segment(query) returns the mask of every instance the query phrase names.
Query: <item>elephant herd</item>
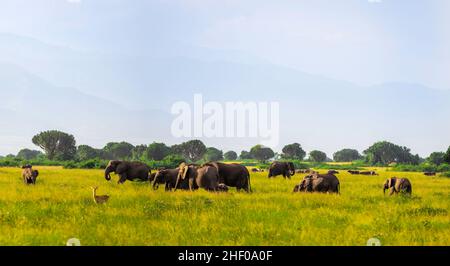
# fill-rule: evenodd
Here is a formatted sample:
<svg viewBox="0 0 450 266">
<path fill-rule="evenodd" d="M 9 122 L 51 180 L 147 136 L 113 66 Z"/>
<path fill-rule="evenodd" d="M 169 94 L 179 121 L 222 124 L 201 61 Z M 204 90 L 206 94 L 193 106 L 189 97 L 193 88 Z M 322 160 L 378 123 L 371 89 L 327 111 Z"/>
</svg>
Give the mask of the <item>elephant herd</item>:
<svg viewBox="0 0 450 266">
<path fill-rule="evenodd" d="M 161 169 L 153 173 L 149 167 L 144 163 L 113 160 L 109 162 L 105 169 L 104 176 L 106 180 L 111 181 L 111 173 L 116 173 L 119 177 L 118 183 L 121 184 L 128 180 L 137 180 L 151 182 L 153 189 L 157 190 L 161 184 L 165 184 L 165 191 L 188 190 L 193 191 L 201 188 L 208 191 L 219 192 L 227 192 L 229 187 L 234 187 L 239 191 L 252 192 L 251 188 L 250 175 L 248 169 L 243 165 L 235 163 L 228 164 L 219 162 L 209 162 L 202 165 L 182 163 L 177 168 L 171 169 Z M 340 173 L 334 170 L 330 170 L 325 174 L 321 174 L 315 171 L 309 169 L 305 170 L 296 170 L 293 162 L 273 162 L 268 169 L 268 179 L 281 175 L 285 178 L 290 178 L 297 173 L 303 173 L 307 174 L 299 184 L 295 185 L 293 192 L 312 192 L 333 193 L 340 194 L 340 182 L 336 175 Z M 412 195 L 412 186 L 410 181 L 406 178 L 400 178 L 394 177 L 386 180 L 383 186 L 383 192 L 390 189 L 390 195 L 401 193 Z M 33 169 L 31 165 L 26 165 L 22 167 L 22 176 L 24 184 L 35 184 L 39 172 Z M 264 172 L 264 170 L 255 171 L 253 167 L 252 172 Z M 370 175 L 377 175 L 374 171 L 370 171 Z M 362 174 L 353 172 L 352 174 Z"/>
<path fill-rule="evenodd" d="M 217 162 L 210 162 L 202 165 L 181 163 L 178 168 L 170 169 L 163 169 L 159 170 L 155 173 L 151 173 L 151 169 L 146 164 L 138 162 L 116 161 L 110 161 L 105 170 L 105 179 L 109 181 L 111 178 L 110 174 L 113 172 L 119 176 L 119 184 L 123 183 L 127 180 L 134 180 L 149 181 L 153 183 L 153 188 L 158 189 L 160 184 L 164 184 L 166 192 L 179 189 L 184 190 L 194 190 L 202 188 L 208 191 L 228 191 L 228 187 L 236 187 L 237 191 L 243 190 L 247 192 L 251 192 L 250 175 L 248 170 L 245 166 L 238 164 L 228 164 Z"/>
<path fill-rule="evenodd" d="M 171 169 L 161 169 L 153 173 L 146 164 L 138 162 L 116 161 L 110 161 L 105 170 L 105 179 L 109 181 L 111 178 L 110 173 L 115 172 L 119 177 L 119 184 L 123 183 L 127 180 L 135 180 L 148 181 L 152 183 L 153 189 L 157 190 L 161 184 L 165 184 L 165 191 L 175 191 L 179 189 L 192 191 L 201 188 L 208 191 L 223 192 L 227 192 L 229 187 L 235 187 L 238 191 L 243 190 L 247 192 L 251 192 L 250 174 L 248 170 L 245 166 L 235 163 L 229 164 L 217 162 L 210 162 L 202 165 L 182 163 L 177 168 Z M 281 175 L 285 178 L 290 178 L 297 173 L 307 173 L 300 183 L 295 186 L 293 192 L 312 192 L 333 193 L 340 194 L 340 182 L 336 175 L 340 173 L 334 170 L 330 170 L 325 174 L 321 174 L 312 170 L 296 170 L 293 162 L 273 162 L 268 169 L 268 179 Z M 383 191 L 390 190 L 390 195 L 401 193 L 412 194 L 412 186 L 410 182 L 407 178 L 398 178 L 394 177 L 387 180 L 383 186 Z M 251 172 L 263 172 L 264 170 L 254 170 L 254 167 Z M 373 170 L 367 173 L 373 175 L 377 175 Z M 353 174 L 362 174 L 360 173 L 350 173 Z"/>
</svg>

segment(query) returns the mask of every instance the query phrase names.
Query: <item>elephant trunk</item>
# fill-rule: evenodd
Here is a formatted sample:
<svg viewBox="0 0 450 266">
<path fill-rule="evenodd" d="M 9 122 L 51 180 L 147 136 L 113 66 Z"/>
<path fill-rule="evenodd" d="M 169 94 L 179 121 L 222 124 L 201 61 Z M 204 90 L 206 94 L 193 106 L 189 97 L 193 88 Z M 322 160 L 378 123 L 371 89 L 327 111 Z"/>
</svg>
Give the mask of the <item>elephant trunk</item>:
<svg viewBox="0 0 450 266">
<path fill-rule="evenodd" d="M 153 189 L 156 190 L 159 188 L 159 183 L 156 178 L 155 178 L 153 182 Z"/>
<path fill-rule="evenodd" d="M 106 180 L 108 181 L 112 180 L 111 179 L 110 173 L 113 171 L 109 168 L 108 168 L 106 169 L 105 170 L 105 175 L 104 175 Z"/>
</svg>

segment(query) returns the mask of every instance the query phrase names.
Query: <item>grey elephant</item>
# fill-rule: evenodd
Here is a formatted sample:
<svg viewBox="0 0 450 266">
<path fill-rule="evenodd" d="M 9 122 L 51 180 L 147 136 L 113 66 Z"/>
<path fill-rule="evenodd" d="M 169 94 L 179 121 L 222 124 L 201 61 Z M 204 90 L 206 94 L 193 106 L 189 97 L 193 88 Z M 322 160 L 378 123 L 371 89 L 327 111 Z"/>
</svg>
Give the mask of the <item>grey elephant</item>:
<svg viewBox="0 0 450 266">
<path fill-rule="evenodd" d="M 227 187 L 223 184 L 219 184 L 219 174 L 217 168 L 211 165 L 205 165 L 199 166 L 182 163 L 179 168 L 176 185 L 176 189 L 178 188 L 178 184 L 188 179 L 189 189 L 193 190 L 197 188 L 202 188 L 208 191 L 227 191 Z"/>
<path fill-rule="evenodd" d="M 390 191 L 389 195 L 397 194 L 399 193 L 403 193 L 409 195 L 413 194 L 412 193 L 412 185 L 408 178 L 400 178 L 394 177 L 386 180 L 383 186 L 383 191 L 384 195 L 387 189 L 391 190 Z"/>
<path fill-rule="evenodd" d="M 203 165 L 208 165 L 212 166 L 216 168 L 219 174 L 219 185 L 229 187 L 236 187 L 237 191 L 239 191 L 242 189 L 248 193 L 252 191 L 251 188 L 250 174 L 247 168 L 241 164 L 233 163 L 228 164 L 219 162 L 209 162 Z"/>
<path fill-rule="evenodd" d="M 187 182 L 179 182 L 178 186 L 177 184 L 177 179 L 179 172 L 179 168 L 176 168 L 172 169 L 162 169 L 156 172 L 154 176 L 153 185 L 153 189 L 156 190 L 158 189 L 160 184 L 165 184 L 165 191 L 172 191 L 172 189 L 176 188 L 185 190 L 189 189 Z"/>
<path fill-rule="evenodd" d="M 105 169 L 104 175 L 106 180 L 111 180 L 110 173 L 114 172 L 116 174 L 120 176 L 118 183 L 121 184 L 128 180 L 148 181 L 150 176 L 151 172 L 150 168 L 145 164 L 140 162 L 133 162 L 113 160 L 114 161 L 110 161 Z"/>
<path fill-rule="evenodd" d="M 33 170 L 31 165 L 26 165 L 22 167 L 22 174 L 23 182 L 26 184 L 32 184 L 34 185 L 39 174 L 38 170 Z"/>
<path fill-rule="evenodd" d="M 324 175 L 320 174 L 316 174 L 305 176 L 301 183 L 295 186 L 293 192 L 314 192 L 331 193 L 335 193 L 340 194 L 340 183 L 337 177 L 333 174 L 328 173 Z"/>
<path fill-rule="evenodd" d="M 294 164 L 291 162 L 281 162 L 275 161 L 277 162 L 274 162 L 270 165 L 269 170 L 268 178 L 275 177 L 279 175 L 281 175 L 285 178 L 289 178 L 294 175 L 296 173 Z"/>
</svg>

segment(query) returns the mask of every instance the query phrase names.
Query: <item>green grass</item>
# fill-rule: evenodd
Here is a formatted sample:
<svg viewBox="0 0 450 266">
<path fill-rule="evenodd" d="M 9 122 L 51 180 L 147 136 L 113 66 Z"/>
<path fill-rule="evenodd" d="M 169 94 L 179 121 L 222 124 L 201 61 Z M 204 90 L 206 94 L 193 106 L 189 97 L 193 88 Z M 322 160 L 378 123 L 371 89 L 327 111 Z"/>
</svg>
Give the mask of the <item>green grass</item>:
<svg viewBox="0 0 450 266">
<path fill-rule="evenodd" d="M 365 245 L 369 238 L 378 237 L 384 245 L 450 245 L 450 239 L 450 179 L 443 177 L 426 177 L 419 173 L 387 172 L 383 169 L 377 169 L 381 176 L 351 176 L 343 171 L 338 176 L 341 181 L 341 195 L 317 194 L 295 194 L 291 192 L 303 175 L 295 175 L 292 180 L 285 180 L 281 177 L 269 180 L 266 173 L 251 173 L 253 194 L 237 193 L 234 188 L 228 193 L 215 194 L 203 191 L 193 192 L 164 192 L 163 187 L 154 192 L 148 183 L 127 182 L 122 185 L 105 181 L 101 170 L 81 170 L 52 167 L 36 167 L 40 172 L 37 183 L 34 187 L 22 184 L 20 168 L 0 168 L 0 245 L 64 245 L 69 238 L 75 237 L 80 239 L 82 245 Z M 381 186 L 385 179 L 391 176 L 407 177 L 413 182 L 413 197 L 384 197 Z M 97 205 L 93 202 L 90 188 L 94 185 L 100 185 L 98 194 L 110 194 L 110 201 L 104 205 Z"/>
</svg>

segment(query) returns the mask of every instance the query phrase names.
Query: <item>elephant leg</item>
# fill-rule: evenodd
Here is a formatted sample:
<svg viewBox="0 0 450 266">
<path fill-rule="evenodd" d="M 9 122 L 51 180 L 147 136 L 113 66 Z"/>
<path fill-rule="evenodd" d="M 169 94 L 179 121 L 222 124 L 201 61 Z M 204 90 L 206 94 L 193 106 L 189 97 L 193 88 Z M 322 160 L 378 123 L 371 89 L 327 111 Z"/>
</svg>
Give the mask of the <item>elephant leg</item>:
<svg viewBox="0 0 450 266">
<path fill-rule="evenodd" d="M 192 191 L 193 191 L 193 184 L 194 180 L 191 178 L 188 180 L 189 184 L 189 190 Z"/>
<path fill-rule="evenodd" d="M 391 196 L 395 193 L 395 189 L 393 187 L 390 191 L 389 195 Z"/>
<path fill-rule="evenodd" d="M 123 174 L 119 174 L 120 180 L 119 178 L 118 184 L 123 184 L 127 179 L 127 174 L 125 173 L 121 173 Z"/>
</svg>

